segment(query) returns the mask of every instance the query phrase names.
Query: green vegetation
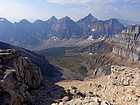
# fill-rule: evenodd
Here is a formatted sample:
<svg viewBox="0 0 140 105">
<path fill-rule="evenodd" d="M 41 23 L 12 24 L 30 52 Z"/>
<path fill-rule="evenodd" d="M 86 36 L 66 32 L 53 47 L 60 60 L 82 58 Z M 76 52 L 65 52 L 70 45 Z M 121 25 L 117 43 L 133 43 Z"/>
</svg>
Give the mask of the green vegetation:
<svg viewBox="0 0 140 105">
<path fill-rule="evenodd" d="M 71 70 L 72 72 L 79 73 L 84 76 L 85 76 L 85 73 L 79 69 L 81 68 L 79 67 L 83 66 L 84 62 L 88 59 L 85 57 L 80 55 L 68 54 L 67 55 L 66 50 L 75 49 L 71 47 L 68 48 L 64 47 L 60 47 L 62 48 L 56 48 L 48 49 L 37 52 L 37 53 L 42 54 L 43 54 L 50 63 L 57 66 L 61 68 L 67 68 Z"/>
<path fill-rule="evenodd" d="M 61 47 L 57 48 L 50 48 L 36 52 L 45 56 L 47 60 L 51 62 L 51 61 L 61 57 L 65 56 L 65 51 L 68 50 L 75 48 L 73 47 Z"/>
</svg>

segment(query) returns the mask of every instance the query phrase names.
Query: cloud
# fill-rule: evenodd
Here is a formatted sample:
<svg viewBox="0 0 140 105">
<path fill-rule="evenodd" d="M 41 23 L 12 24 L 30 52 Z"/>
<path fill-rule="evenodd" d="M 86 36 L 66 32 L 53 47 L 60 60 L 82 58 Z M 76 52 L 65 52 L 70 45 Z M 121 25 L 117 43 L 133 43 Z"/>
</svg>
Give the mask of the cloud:
<svg viewBox="0 0 140 105">
<path fill-rule="evenodd" d="M 140 3 L 140 0 L 45 0 L 48 2 L 52 3 L 65 4 L 71 3 L 72 4 L 79 4 L 92 3 L 98 3 L 105 4 L 109 3 L 122 2 L 129 2 L 136 3 Z"/>
<path fill-rule="evenodd" d="M 65 4 L 69 3 L 74 4 L 82 4 L 90 2 L 92 0 L 46 0 L 47 2 L 61 4 Z"/>
<path fill-rule="evenodd" d="M 93 14 L 96 18 L 101 19 L 107 19 L 115 17 L 116 18 L 120 18 L 133 20 L 140 21 L 140 12 L 139 14 L 140 8 L 140 0 L 31 0 L 27 1 L 21 0 L 0 0 L 0 16 L 11 18 L 19 18 L 17 19 L 24 18 L 34 18 L 32 19 L 42 18 L 44 19 L 49 18 L 53 15 L 54 15 L 58 18 L 61 18 L 65 16 L 69 16 L 71 18 L 75 20 L 77 20 L 85 16 L 89 13 Z"/>
<path fill-rule="evenodd" d="M 120 18 L 135 20 L 139 20 L 138 16 L 139 17 L 140 16 L 139 13 L 140 9 L 139 4 L 140 6 L 140 0 L 46 0 L 46 1 L 51 3 L 65 5 L 70 5 L 68 4 L 76 5 L 74 4 L 78 5 L 78 4 L 83 6 L 83 8 L 79 7 L 81 8 L 76 7 L 78 8 L 71 8 L 67 10 L 66 11 L 70 14 L 78 14 L 78 11 L 82 15 L 86 14 L 91 13 L 96 16 L 96 17 L 101 19 L 105 19 L 113 17 Z M 82 14 L 81 12 L 82 10 Z"/>
<path fill-rule="evenodd" d="M 46 0 L 47 2 L 61 4 L 71 4 L 69 3 L 74 4 L 81 4 L 94 3 L 102 3 L 103 4 L 110 3 L 118 1 L 119 0 Z"/>
</svg>

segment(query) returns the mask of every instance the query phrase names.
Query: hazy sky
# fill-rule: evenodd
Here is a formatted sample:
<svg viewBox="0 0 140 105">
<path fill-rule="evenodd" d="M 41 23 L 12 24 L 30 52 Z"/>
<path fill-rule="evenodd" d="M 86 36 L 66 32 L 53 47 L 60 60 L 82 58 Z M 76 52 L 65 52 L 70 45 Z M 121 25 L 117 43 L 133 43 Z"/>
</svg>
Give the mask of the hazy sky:
<svg viewBox="0 0 140 105">
<path fill-rule="evenodd" d="M 84 17 L 85 16 L 89 13 L 93 14 L 96 18 L 101 19 L 108 19 L 114 17 L 124 19 L 128 19 L 134 21 L 140 21 L 140 0 L 0 0 L 0 17 L 2 17 L 6 18 L 11 21 L 18 21 L 24 18 L 30 20 L 28 21 L 33 21 L 37 19 L 47 20 L 48 19 L 53 15 L 57 17 L 58 19 L 64 17 L 64 16 L 68 16 L 72 19 L 76 21 L 77 20 Z"/>
</svg>

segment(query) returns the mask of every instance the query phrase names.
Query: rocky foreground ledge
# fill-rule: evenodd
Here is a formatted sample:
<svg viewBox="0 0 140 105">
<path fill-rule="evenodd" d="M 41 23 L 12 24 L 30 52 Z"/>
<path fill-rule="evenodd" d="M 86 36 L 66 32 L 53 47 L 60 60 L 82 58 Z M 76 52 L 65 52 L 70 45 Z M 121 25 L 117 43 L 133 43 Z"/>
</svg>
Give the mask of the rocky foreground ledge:
<svg viewBox="0 0 140 105">
<path fill-rule="evenodd" d="M 42 83 L 43 78 L 42 77 L 41 73 L 38 67 L 31 63 L 31 61 L 26 57 L 22 57 L 19 51 L 14 50 L 10 49 L 8 50 L 0 50 L 0 104 L 3 105 L 31 105 L 33 104 L 33 100 L 29 92 L 29 90 L 34 89 L 38 89 Z"/>
<path fill-rule="evenodd" d="M 62 86 L 67 90 L 71 89 L 70 90 L 71 94 L 72 94 L 77 97 L 74 97 L 69 100 L 56 103 L 52 104 L 55 105 L 140 105 L 140 69 L 138 68 L 136 68 L 134 69 L 122 66 L 118 66 L 112 65 L 111 68 L 111 75 L 107 76 L 103 76 L 98 78 L 82 81 L 65 81 L 57 83 L 60 86 Z M 67 97 L 66 99 L 68 99 Z"/>
</svg>

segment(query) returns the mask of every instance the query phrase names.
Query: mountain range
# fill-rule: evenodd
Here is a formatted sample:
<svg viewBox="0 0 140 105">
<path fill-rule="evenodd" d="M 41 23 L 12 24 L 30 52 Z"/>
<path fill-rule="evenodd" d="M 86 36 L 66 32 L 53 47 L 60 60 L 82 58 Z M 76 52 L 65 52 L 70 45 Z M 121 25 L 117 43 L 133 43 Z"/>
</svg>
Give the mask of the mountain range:
<svg viewBox="0 0 140 105">
<path fill-rule="evenodd" d="M 37 20 L 36 21 L 32 23 L 25 19 L 23 19 L 19 22 L 12 23 L 6 19 L 4 18 L 0 18 L 0 40 L 6 42 L 16 45 L 28 48 L 30 48 L 30 46 L 33 46 L 42 45 L 42 43 L 47 42 L 51 43 L 50 40 L 57 41 L 57 40 L 61 40 L 80 39 L 87 39 L 87 38 L 92 36 L 94 40 L 95 39 L 96 39 L 104 37 L 112 37 L 112 35 L 113 35 L 120 32 L 124 29 L 125 29 L 124 25 L 120 23 L 117 19 L 113 18 L 108 20 L 102 21 L 104 20 L 99 20 L 90 14 L 89 15 L 81 19 L 76 22 L 71 19 L 67 16 L 63 18 L 59 19 L 58 19 L 54 16 L 53 16 L 49 19 L 47 21 Z"/>
</svg>

